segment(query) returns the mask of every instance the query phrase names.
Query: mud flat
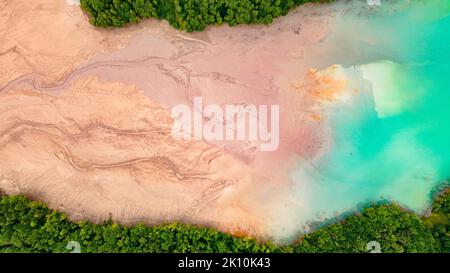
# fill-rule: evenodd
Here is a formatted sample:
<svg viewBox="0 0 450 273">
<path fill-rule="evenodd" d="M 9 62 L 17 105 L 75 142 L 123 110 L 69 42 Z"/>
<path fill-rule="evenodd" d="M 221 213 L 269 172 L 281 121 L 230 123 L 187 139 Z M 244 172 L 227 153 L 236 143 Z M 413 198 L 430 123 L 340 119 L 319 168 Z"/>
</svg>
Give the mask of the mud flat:
<svg viewBox="0 0 450 273">
<path fill-rule="evenodd" d="M 141 222 L 152 224 L 175 220 L 212 226 L 224 231 L 250 234 L 256 236 L 278 236 L 285 227 L 277 220 L 292 203 L 307 211 L 308 204 L 289 195 L 293 186 L 290 174 L 297 166 L 298 158 L 312 162 L 327 148 L 328 132 L 323 119 L 323 103 L 335 99 L 336 95 L 347 87 L 346 79 L 335 79 L 333 66 L 322 71 L 314 69 L 315 46 L 328 36 L 333 19 L 333 6 L 306 5 L 268 26 L 212 27 L 201 33 L 189 34 L 176 31 L 163 22 L 152 20 L 118 30 L 96 29 L 89 25 L 78 7 L 59 1 L 5 1 L 0 4 L 0 53 L 0 188 L 11 194 L 24 194 L 47 202 L 51 207 L 65 212 L 73 219 L 101 222 L 109 218 L 125 224 Z M 255 150 L 253 143 L 247 141 L 221 142 L 174 140 L 170 133 L 173 120 L 170 116 L 170 108 L 182 103 L 192 108 L 195 96 L 201 96 L 206 104 L 227 104 L 280 105 L 280 145 L 277 151 L 268 153 Z M 297 214 L 282 217 L 302 218 Z"/>
</svg>

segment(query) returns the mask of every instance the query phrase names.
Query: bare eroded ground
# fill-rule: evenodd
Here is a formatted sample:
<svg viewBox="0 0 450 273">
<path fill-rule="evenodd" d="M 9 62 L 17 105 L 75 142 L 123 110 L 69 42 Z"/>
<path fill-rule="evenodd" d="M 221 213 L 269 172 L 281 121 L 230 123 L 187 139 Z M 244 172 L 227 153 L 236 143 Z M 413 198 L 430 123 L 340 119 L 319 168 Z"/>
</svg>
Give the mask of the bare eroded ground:
<svg viewBox="0 0 450 273">
<path fill-rule="evenodd" d="M 63 0 L 2 0 L 0 7 L 0 188 L 8 194 L 25 194 L 47 202 L 51 207 L 65 212 L 74 220 L 84 219 L 100 222 L 110 217 L 124 224 L 131 224 L 142 221 L 151 224 L 174 220 L 210 225 L 225 231 L 265 236 L 278 234 L 284 227 L 280 218 L 302 217 L 295 215 L 283 215 L 283 208 L 301 200 L 289 200 L 285 197 L 291 188 L 289 173 L 298 157 L 313 160 L 326 146 L 326 129 L 321 118 L 323 102 L 331 99 L 347 83 L 333 79 L 333 68 L 320 72 L 311 69 L 312 47 L 327 35 L 331 17 L 317 13 L 317 6 L 310 5 L 295 11 L 269 26 L 214 27 L 202 33 L 188 34 L 175 31 L 165 23 L 152 20 L 118 30 L 98 30 L 89 25 L 77 6 L 69 6 Z M 171 123 L 170 108 L 181 103 L 192 106 L 193 96 L 202 96 L 205 104 L 279 104 L 281 113 L 280 126 L 280 148 L 274 152 L 259 152 L 248 142 L 175 141 L 170 134 Z"/>
</svg>

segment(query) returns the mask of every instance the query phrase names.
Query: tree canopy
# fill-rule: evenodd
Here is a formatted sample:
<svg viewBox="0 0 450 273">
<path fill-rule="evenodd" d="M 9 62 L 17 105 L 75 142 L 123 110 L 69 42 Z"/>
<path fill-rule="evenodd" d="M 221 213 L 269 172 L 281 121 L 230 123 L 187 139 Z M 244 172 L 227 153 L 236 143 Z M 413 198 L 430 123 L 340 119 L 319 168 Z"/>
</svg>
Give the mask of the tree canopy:
<svg viewBox="0 0 450 273">
<path fill-rule="evenodd" d="M 109 221 L 103 224 L 94 224 L 87 222 L 72 222 L 62 213 L 50 209 L 41 202 L 32 201 L 22 196 L 0 196 L 0 252 L 70 252 L 66 247 L 69 242 L 75 241 L 80 244 L 82 252 L 162 252 L 193 253 L 197 252 L 220 253 L 230 253 L 309 252 L 367 252 L 367 243 L 371 241 L 380 242 L 381 252 L 450 252 L 450 229 L 449 225 L 450 203 L 450 192 L 446 191 L 435 200 L 430 216 L 422 218 L 394 204 L 376 205 L 365 209 L 359 214 L 354 214 L 337 223 L 326 226 L 302 237 L 292 245 L 278 246 L 269 241 L 263 242 L 247 237 L 237 237 L 208 228 L 176 223 L 171 223 L 152 227 L 139 224 L 129 228 Z"/>
<path fill-rule="evenodd" d="M 332 2 L 332 0 L 81 0 L 81 7 L 86 11 L 90 18 L 90 22 L 95 26 L 104 27 L 110 26 L 119 27 L 123 26 L 128 23 L 136 23 L 141 19 L 150 18 L 150 17 L 167 20 L 173 27 L 190 32 L 204 30 L 206 26 L 227 23 L 231 26 L 242 24 L 251 24 L 255 23 L 264 24 L 270 24 L 274 18 L 285 15 L 294 7 L 307 2 Z"/>
<path fill-rule="evenodd" d="M 334 224 L 307 235 L 301 239 L 299 243 L 294 247 L 294 252 L 328 252 L 332 253 L 337 252 L 368 252 L 367 245 L 370 242 L 377 242 L 381 248 L 381 252 L 386 253 L 397 253 L 436 252 L 438 251 L 435 240 L 430 229 L 425 226 L 417 215 L 407 212 L 395 205 L 380 205 L 382 206 L 371 207 L 364 210 L 361 215 L 352 215 L 340 223 Z"/>
</svg>

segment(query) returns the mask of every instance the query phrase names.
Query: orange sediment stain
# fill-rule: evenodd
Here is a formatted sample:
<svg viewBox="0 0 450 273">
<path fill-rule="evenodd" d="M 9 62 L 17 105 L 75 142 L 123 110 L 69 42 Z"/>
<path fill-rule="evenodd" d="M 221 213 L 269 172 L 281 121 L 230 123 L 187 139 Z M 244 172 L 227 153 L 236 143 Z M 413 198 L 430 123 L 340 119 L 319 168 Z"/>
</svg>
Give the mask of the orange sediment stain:
<svg viewBox="0 0 450 273">
<path fill-rule="evenodd" d="M 290 87 L 298 91 L 305 92 L 310 95 L 314 98 L 319 101 L 332 101 L 336 100 L 341 93 L 348 87 L 348 80 L 339 75 L 338 65 L 333 65 L 329 67 L 322 70 L 318 70 L 311 67 L 306 74 L 304 79 L 302 83 L 296 84 L 290 84 Z M 314 116 L 313 119 L 320 119 L 320 117 Z M 354 92 L 360 92 L 355 87 Z"/>
<path fill-rule="evenodd" d="M 315 121 L 321 121 L 322 119 L 322 117 L 320 115 L 316 114 L 311 114 L 311 118 Z"/>
<path fill-rule="evenodd" d="M 232 231 L 231 234 L 235 237 L 240 237 L 240 238 L 249 236 L 249 234 L 245 231 L 240 229 L 238 230 Z"/>
</svg>

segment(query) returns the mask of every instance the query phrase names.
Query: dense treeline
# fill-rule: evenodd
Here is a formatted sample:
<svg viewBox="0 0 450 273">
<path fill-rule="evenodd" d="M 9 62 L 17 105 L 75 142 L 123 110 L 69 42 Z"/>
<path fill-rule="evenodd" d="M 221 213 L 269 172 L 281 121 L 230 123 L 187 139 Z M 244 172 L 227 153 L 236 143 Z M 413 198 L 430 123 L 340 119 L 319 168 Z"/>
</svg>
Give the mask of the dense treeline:
<svg viewBox="0 0 450 273">
<path fill-rule="evenodd" d="M 119 27 L 131 22 L 135 23 L 142 19 L 153 17 L 166 20 L 175 28 L 188 31 L 201 31 L 208 25 L 227 23 L 232 26 L 240 24 L 260 23 L 265 24 L 271 23 L 275 17 L 287 14 L 290 9 L 301 4 L 308 2 L 330 2 L 333 0 L 81 0 L 81 7 L 87 12 L 90 17 L 90 22 L 94 25 L 102 27 L 111 26 Z"/>
<path fill-rule="evenodd" d="M 69 241 L 79 241 L 82 252 L 267 252 L 367 252 L 367 243 L 371 241 L 379 241 L 382 252 L 450 252 L 450 229 L 449 225 L 450 205 L 450 192 L 448 191 L 438 197 L 434 204 L 431 215 L 423 219 L 394 205 L 379 205 L 365 209 L 360 215 L 352 215 L 339 223 L 333 224 L 305 236 L 291 246 L 278 247 L 271 242 L 261 242 L 245 237 L 237 237 L 208 228 L 198 227 L 176 223 L 152 227 L 145 226 L 141 224 L 133 227 L 126 227 L 110 222 L 100 225 L 84 222 L 74 223 L 68 220 L 64 214 L 48 209 L 44 204 L 18 196 L 0 198 L 0 252 L 69 252 L 66 246 Z"/>
<path fill-rule="evenodd" d="M 450 203 L 450 189 L 445 190 L 436 199 L 433 205 L 431 215 L 423 220 L 426 226 L 431 230 L 436 241 L 438 245 L 438 250 L 442 252 L 450 253 Z"/>
<path fill-rule="evenodd" d="M 83 252 L 189 252 L 272 252 L 276 247 L 269 243 L 265 244 L 249 238 L 239 238 L 207 228 L 190 226 L 176 223 L 153 227 L 147 227 L 143 225 L 138 225 L 130 228 L 110 222 L 100 225 L 92 224 L 87 222 L 73 223 L 68 220 L 64 214 L 49 209 L 42 203 L 28 200 L 22 196 L 2 197 L 0 201 L 0 252 L 70 252 L 65 248 L 70 241 L 78 241 Z"/>
<path fill-rule="evenodd" d="M 361 215 L 354 215 L 347 218 L 343 223 L 335 224 L 312 233 L 305 236 L 294 249 L 295 252 L 307 252 L 311 253 L 320 252 L 367 252 L 367 243 L 373 241 L 378 242 L 382 252 L 393 253 L 401 253 L 405 252 L 409 253 L 424 252 L 438 252 L 437 244 L 431 232 L 415 214 L 403 212 L 401 208 L 394 205 L 388 206 L 379 206 L 366 209 Z"/>
</svg>

